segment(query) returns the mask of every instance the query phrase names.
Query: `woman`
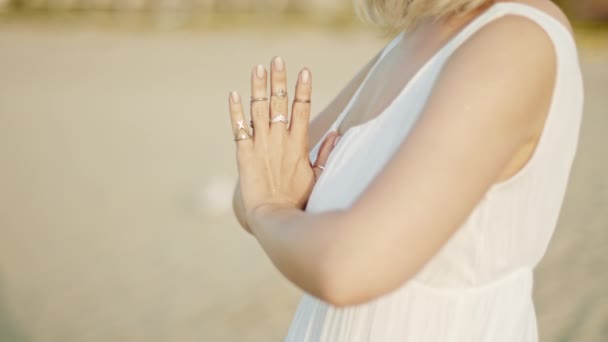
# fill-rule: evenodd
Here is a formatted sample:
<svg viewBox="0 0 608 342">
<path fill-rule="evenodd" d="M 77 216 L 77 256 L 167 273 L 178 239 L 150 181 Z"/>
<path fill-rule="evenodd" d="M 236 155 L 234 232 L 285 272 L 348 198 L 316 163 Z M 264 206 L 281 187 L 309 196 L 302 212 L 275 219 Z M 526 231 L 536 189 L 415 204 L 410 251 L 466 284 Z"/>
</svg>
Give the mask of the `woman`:
<svg viewBox="0 0 608 342">
<path fill-rule="evenodd" d="M 299 306 L 286 339 L 292 341 L 538 341 L 532 297 L 533 270 L 543 255 L 555 228 L 577 145 L 582 112 L 583 92 L 576 47 L 566 17 L 548 0 L 495 1 L 473 0 L 365 0 L 361 8 L 372 19 L 400 32 L 308 127 L 312 78 L 307 68 L 299 73 L 289 121 L 284 60 L 275 57 L 270 68 L 270 92 L 267 96 L 267 76 L 264 66 L 253 68 L 251 109 L 253 131 L 248 126 L 240 96 L 233 92 L 229 101 L 240 179 L 235 198 L 235 210 L 242 225 L 253 234 L 274 264 L 289 280 L 306 292 Z M 307 142 L 317 142 L 309 155 Z"/>
</svg>

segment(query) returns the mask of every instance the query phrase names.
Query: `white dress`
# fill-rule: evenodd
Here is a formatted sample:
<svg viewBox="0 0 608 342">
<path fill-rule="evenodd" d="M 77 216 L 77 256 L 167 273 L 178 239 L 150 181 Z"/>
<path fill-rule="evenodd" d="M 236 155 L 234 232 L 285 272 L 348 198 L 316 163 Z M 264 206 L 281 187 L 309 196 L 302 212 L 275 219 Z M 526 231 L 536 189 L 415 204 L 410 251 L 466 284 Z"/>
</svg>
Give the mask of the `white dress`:
<svg viewBox="0 0 608 342">
<path fill-rule="evenodd" d="M 551 106 L 538 144 L 531 158 L 515 176 L 492 187 L 453 236 L 416 276 L 392 292 L 364 304 L 337 308 L 308 294 L 303 294 L 285 341 L 324 341 L 329 342 L 386 341 L 433 342 L 459 341 L 468 342 L 529 342 L 538 340 L 536 318 L 532 296 L 533 270 L 543 256 L 556 226 L 577 147 L 582 114 L 583 90 L 577 51 L 574 40 L 562 23 L 538 9 L 517 3 L 500 2 L 495 4 L 471 22 L 426 63 L 390 105 L 376 118 L 347 130 L 327 161 L 326 168 L 313 190 L 306 211 L 319 212 L 349 207 L 385 164 L 404 139 L 420 113 L 442 67 L 453 52 L 470 36 L 486 24 L 505 15 L 517 15 L 527 17 L 543 28 L 554 43 L 557 56 L 557 77 Z M 339 126 L 353 103 L 352 99 L 326 134 Z M 402 32 L 386 46 L 379 60 L 403 37 Z M 311 158 L 317 155 L 318 145 L 310 153 Z"/>
</svg>

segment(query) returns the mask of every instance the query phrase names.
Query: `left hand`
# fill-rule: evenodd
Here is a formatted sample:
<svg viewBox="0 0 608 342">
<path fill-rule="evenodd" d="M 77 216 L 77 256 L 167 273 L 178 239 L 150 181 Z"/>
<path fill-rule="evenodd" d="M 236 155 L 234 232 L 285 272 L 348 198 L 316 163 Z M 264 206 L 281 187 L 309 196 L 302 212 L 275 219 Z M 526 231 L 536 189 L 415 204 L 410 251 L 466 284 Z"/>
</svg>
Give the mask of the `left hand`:
<svg viewBox="0 0 608 342">
<path fill-rule="evenodd" d="M 265 69 L 261 64 L 254 68 L 251 79 L 252 94 L 251 101 L 251 114 L 254 134 L 250 134 L 248 123 L 244 116 L 241 98 L 235 91 L 231 93 L 229 102 L 231 121 L 237 147 L 237 160 L 243 208 L 248 218 L 257 208 L 267 205 L 274 205 L 304 209 L 313 187 L 338 134 L 330 133 L 324 142 L 315 166 L 310 163 L 308 151 L 308 128 L 310 115 L 311 83 L 311 72 L 306 68 L 300 72 L 297 83 L 290 121 L 288 123 L 288 100 L 286 88 L 286 74 L 284 61 L 278 57 L 273 60 L 271 67 L 271 96 L 268 102 L 267 87 L 267 77 Z"/>
</svg>

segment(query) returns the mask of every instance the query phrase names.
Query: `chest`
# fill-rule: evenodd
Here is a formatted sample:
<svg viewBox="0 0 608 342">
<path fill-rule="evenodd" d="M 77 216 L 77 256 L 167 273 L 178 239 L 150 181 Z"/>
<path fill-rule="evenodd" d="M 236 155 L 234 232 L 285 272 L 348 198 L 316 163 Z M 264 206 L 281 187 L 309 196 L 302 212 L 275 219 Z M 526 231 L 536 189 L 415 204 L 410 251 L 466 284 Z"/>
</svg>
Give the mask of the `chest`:
<svg viewBox="0 0 608 342">
<path fill-rule="evenodd" d="M 352 100 L 352 104 L 338 127 L 338 131 L 341 135 L 350 129 L 363 124 L 380 115 L 410 83 L 414 83 L 418 77 L 423 76 L 424 68 L 441 46 L 442 42 L 439 38 L 425 36 L 426 40 L 421 43 L 422 37 L 414 37 L 401 40 L 370 70 L 367 78 L 362 81 L 358 95 Z"/>
<path fill-rule="evenodd" d="M 411 131 L 420 115 L 430 92 L 438 69 L 434 62 L 421 76 L 418 80 L 409 86 L 390 102 L 390 105 L 377 116 L 347 129 L 330 154 L 325 165 L 325 169 L 318 180 L 309 199 L 307 210 L 313 212 L 331 209 L 341 209 L 348 208 L 358 197 L 381 170 Z M 316 153 L 314 149 L 311 153 L 311 160 Z"/>
</svg>

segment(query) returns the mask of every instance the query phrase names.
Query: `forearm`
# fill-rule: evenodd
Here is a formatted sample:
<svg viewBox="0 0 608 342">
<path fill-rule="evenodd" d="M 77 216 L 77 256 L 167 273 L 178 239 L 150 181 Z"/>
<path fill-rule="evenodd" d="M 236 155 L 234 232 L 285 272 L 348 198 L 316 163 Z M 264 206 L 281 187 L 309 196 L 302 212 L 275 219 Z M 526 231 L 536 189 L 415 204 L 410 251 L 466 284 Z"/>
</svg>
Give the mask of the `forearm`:
<svg viewBox="0 0 608 342">
<path fill-rule="evenodd" d="M 330 303 L 335 297 L 335 281 L 336 277 L 332 265 L 332 256 L 338 254 L 335 249 L 340 248 L 339 244 L 347 226 L 346 221 L 346 211 L 335 211 L 319 214 L 309 214 L 298 209 L 273 206 L 267 206 L 256 211 L 250 221 L 251 231 L 273 263 L 282 274 L 302 290 Z"/>
</svg>

